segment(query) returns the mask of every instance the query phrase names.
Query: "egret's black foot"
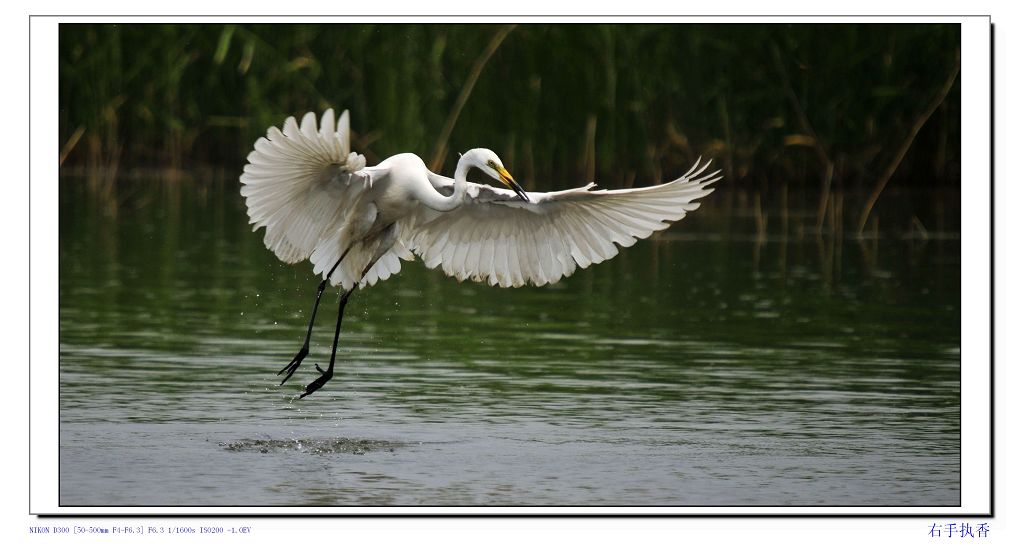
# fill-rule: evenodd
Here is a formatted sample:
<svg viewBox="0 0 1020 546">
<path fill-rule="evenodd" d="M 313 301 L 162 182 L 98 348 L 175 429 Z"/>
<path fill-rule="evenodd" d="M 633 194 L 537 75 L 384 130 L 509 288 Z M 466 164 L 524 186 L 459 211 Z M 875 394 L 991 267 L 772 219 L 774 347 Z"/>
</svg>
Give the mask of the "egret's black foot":
<svg viewBox="0 0 1020 546">
<path fill-rule="evenodd" d="M 333 376 L 333 372 L 328 369 L 324 371 L 316 364 L 316 368 L 323 374 L 320 377 L 308 385 L 305 392 L 298 398 L 302 398 L 316 391 L 326 384 Z"/>
<path fill-rule="evenodd" d="M 277 375 L 283 374 L 285 371 L 287 374 L 281 382 L 281 386 L 286 383 L 298 368 L 303 360 L 309 354 L 309 348 L 307 344 L 302 347 L 289 364 L 279 371 Z"/>
</svg>

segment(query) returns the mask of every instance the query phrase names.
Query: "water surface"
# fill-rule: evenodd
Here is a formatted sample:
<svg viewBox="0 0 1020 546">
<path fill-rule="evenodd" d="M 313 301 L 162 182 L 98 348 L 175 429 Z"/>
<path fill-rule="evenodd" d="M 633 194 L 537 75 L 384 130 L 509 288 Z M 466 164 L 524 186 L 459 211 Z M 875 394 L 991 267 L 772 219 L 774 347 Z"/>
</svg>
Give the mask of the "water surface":
<svg viewBox="0 0 1020 546">
<path fill-rule="evenodd" d="M 303 400 L 295 398 L 327 361 L 338 298 L 334 290 L 324 297 L 310 356 L 288 384 L 280 388 L 276 373 L 299 349 L 317 283 L 308 265 L 281 265 L 250 231 L 236 187 L 125 183 L 116 212 L 73 179 L 62 181 L 60 240 L 60 503 L 66 505 L 959 505 L 960 251 L 957 239 L 857 241 L 798 235 L 757 237 L 693 218 L 553 287 L 502 289 L 448 279 L 418 262 L 406 263 L 400 275 L 353 297 L 345 318 L 336 376 L 324 389 Z"/>
</svg>

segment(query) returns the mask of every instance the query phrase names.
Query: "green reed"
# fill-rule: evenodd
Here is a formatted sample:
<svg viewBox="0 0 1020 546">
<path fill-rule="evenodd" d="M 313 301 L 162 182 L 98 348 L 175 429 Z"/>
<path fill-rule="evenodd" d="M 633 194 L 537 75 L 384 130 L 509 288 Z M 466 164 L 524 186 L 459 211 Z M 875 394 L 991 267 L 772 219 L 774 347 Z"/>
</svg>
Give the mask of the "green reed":
<svg viewBox="0 0 1020 546">
<path fill-rule="evenodd" d="M 680 174 L 697 156 L 713 157 L 724 171 L 731 199 L 759 202 L 763 216 L 789 207 L 820 211 L 808 225 L 824 226 L 829 193 L 848 194 L 853 219 L 878 175 L 888 168 L 921 114 L 946 83 L 959 48 L 959 25 L 917 24 L 517 24 L 484 65 L 453 126 L 443 157 L 448 172 L 460 151 L 479 146 L 494 148 L 530 190 L 573 186 L 593 177 L 606 187 L 643 185 Z M 86 172 L 94 180 L 112 180 L 129 169 L 217 167 L 239 171 L 252 142 L 284 117 L 329 107 L 351 109 L 356 148 L 374 161 L 400 151 L 414 151 L 428 160 L 437 148 L 437 139 L 480 56 L 503 24 L 64 24 L 60 31 L 60 134 L 66 172 Z M 878 202 L 876 212 L 902 226 L 918 223 L 954 226 L 959 187 L 960 102 L 958 81 L 920 131 L 896 169 L 888 192 L 911 191 L 911 199 Z M 930 192 L 950 198 L 916 198 Z"/>
</svg>

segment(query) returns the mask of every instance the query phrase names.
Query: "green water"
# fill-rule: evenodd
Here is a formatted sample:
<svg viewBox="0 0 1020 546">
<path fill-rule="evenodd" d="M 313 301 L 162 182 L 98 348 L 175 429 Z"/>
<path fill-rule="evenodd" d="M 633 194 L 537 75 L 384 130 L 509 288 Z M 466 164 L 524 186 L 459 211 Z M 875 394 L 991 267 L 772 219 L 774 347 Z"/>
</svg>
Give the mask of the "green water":
<svg viewBox="0 0 1020 546">
<path fill-rule="evenodd" d="M 812 236 L 758 237 L 692 218 L 552 287 L 507 289 L 457 282 L 416 262 L 404 263 L 400 275 L 354 296 L 347 310 L 335 378 L 303 401 L 295 398 L 328 359 L 337 299 L 335 290 L 325 295 L 309 358 L 285 387 L 275 374 L 299 349 L 317 282 L 308 265 L 281 265 L 251 231 L 232 178 L 209 185 L 123 182 L 116 211 L 72 178 L 60 182 L 60 500 L 63 505 L 474 505 L 958 505 L 959 499 L 960 246 L 958 239 L 853 241 Z"/>
</svg>

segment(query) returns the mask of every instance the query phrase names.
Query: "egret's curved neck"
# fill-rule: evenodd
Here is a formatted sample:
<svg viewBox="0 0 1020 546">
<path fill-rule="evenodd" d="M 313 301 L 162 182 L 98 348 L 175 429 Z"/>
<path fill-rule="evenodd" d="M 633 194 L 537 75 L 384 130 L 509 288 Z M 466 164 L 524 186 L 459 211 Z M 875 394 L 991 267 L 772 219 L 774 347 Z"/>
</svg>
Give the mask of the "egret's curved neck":
<svg viewBox="0 0 1020 546">
<path fill-rule="evenodd" d="M 460 206 L 463 202 L 463 197 L 467 187 L 466 175 L 470 167 L 462 158 L 457 165 L 454 178 L 454 192 L 449 197 L 441 195 L 438 191 L 430 192 L 427 198 L 422 200 L 423 204 L 437 211 L 444 212 L 450 211 Z"/>
</svg>

